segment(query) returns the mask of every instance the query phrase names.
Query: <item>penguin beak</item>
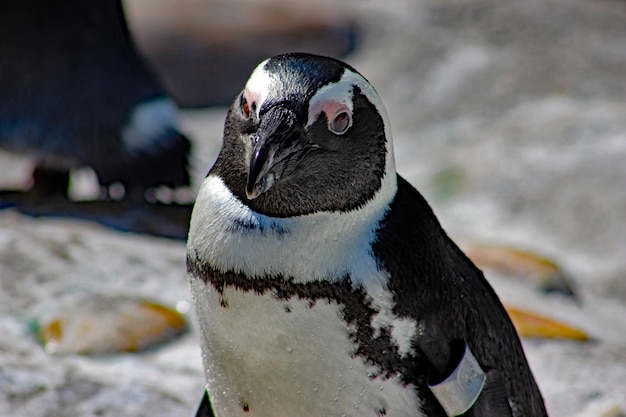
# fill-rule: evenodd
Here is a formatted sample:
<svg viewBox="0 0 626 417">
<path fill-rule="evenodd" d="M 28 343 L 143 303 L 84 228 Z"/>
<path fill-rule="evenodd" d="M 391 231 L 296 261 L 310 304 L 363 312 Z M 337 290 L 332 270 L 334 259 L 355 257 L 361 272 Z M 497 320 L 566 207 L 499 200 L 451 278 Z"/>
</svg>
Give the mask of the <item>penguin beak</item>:
<svg viewBox="0 0 626 417">
<path fill-rule="evenodd" d="M 282 105 L 278 105 L 272 108 L 263 116 L 250 148 L 246 192 L 248 199 L 254 199 L 270 189 L 279 180 L 286 177 L 295 171 L 305 153 L 311 146 L 308 142 L 303 128 L 297 120 L 293 111 Z"/>
</svg>

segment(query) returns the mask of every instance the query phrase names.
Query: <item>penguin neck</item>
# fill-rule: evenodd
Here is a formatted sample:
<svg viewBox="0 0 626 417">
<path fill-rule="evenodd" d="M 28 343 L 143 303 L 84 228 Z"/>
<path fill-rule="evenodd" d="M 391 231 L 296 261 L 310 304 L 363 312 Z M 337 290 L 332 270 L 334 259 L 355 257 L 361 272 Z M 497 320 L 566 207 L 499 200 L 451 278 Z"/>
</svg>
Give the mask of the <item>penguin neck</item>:
<svg viewBox="0 0 626 417">
<path fill-rule="evenodd" d="M 367 204 L 357 209 L 344 212 L 320 212 L 288 218 L 271 217 L 255 212 L 234 195 L 219 176 L 212 174 L 207 177 L 201 187 L 191 221 L 188 246 L 196 258 L 208 263 L 211 267 L 221 272 L 231 271 L 244 274 L 252 278 L 271 276 L 289 277 L 297 282 L 307 282 L 315 280 L 336 280 L 349 276 L 354 284 L 367 284 L 368 280 L 381 278 L 367 276 L 378 269 L 372 256 L 371 246 L 376 237 L 378 227 L 395 195 L 397 188 L 395 169 L 384 176 L 381 188 Z"/>
</svg>

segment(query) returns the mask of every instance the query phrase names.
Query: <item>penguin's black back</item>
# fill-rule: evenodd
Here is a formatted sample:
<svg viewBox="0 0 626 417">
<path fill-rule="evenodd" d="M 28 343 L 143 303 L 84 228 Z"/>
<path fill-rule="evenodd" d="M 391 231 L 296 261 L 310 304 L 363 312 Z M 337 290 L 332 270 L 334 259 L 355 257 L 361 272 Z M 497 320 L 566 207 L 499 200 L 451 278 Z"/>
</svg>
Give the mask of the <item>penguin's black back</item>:
<svg viewBox="0 0 626 417">
<path fill-rule="evenodd" d="M 398 175 L 398 191 L 377 233 L 377 238 L 372 247 L 374 255 L 381 267 L 390 273 L 388 288 L 394 295 L 394 313 L 417 321 L 418 335 L 413 342 L 413 347 L 429 363 L 432 370 L 430 378 L 444 378 L 455 368 L 464 340 L 488 376 L 484 395 L 506 395 L 514 409 L 513 416 L 546 416 L 543 400 L 529 368 L 519 339 L 505 309 L 479 269 L 469 260 L 443 230 L 428 204 L 418 191 Z M 433 403 L 430 411 L 427 403 L 424 411 L 439 415 L 439 407 Z M 503 401 L 487 398 L 490 407 Z M 474 415 L 498 415 L 478 413 Z M 480 399 L 475 408 L 481 406 Z"/>
</svg>

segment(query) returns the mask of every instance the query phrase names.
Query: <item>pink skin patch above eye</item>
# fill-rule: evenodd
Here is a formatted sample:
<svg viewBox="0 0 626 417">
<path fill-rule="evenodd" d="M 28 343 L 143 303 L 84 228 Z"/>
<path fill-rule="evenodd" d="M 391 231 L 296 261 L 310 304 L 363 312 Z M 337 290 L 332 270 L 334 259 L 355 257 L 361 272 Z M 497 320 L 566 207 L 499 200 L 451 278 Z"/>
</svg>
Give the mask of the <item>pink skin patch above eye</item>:
<svg viewBox="0 0 626 417">
<path fill-rule="evenodd" d="M 334 100 L 323 100 L 315 103 L 313 107 L 310 109 L 309 116 L 309 125 L 315 121 L 320 113 L 324 112 L 329 123 L 331 123 L 336 116 L 341 113 L 345 112 L 349 115 L 351 120 L 352 111 L 349 106 L 342 102 L 338 102 Z"/>
<path fill-rule="evenodd" d="M 243 94 L 244 97 L 250 107 L 250 109 L 258 115 L 259 108 L 258 104 L 262 98 L 262 94 L 259 92 L 257 92 L 246 89 Z"/>
</svg>

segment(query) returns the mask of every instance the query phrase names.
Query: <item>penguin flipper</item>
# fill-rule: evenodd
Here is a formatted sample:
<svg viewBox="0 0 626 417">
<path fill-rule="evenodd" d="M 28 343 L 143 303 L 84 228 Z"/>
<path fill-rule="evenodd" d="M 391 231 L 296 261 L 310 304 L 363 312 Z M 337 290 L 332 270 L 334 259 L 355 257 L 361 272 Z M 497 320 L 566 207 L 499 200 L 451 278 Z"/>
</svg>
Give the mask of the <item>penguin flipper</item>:
<svg viewBox="0 0 626 417">
<path fill-rule="evenodd" d="M 207 391 L 205 390 L 200 404 L 196 413 L 196 417 L 215 417 L 208 395 Z"/>
<path fill-rule="evenodd" d="M 463 416 L 470 417 L 514 417 L 509 403 L 507 394 L 504 383 L 499 371 L 492 369 L 487 372 L 485 384 L 481 394 L 474 404 L 471 409 L 466 412 Z"/>
</svg>

